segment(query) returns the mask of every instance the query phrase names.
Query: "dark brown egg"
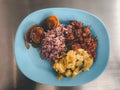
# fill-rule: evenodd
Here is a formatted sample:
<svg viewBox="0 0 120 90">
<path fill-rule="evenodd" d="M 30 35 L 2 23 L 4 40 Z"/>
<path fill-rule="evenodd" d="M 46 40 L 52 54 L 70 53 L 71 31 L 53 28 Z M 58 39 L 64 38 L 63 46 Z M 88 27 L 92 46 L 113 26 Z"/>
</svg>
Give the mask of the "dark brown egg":
<svg viewBox="0 0 120 90">
<path fill-rule="evenodd" d="M 39 46 L 44 33 L 44 31 L 42 27 L 36 25 L 32 26 L 26 33 L 25 36 L 25 40 L 26 48 L 29 48 L 29 43 L 31 43 L 34 47 L 38 47 Z"/>
<path fill-rule="evenodd" d="M 45 19 L 45 21 L 43 21 L 41 25 L 45 30 L 45 31 L 56 28 L 57 27 L 58 27 L 60 23 L 59 22 L 59 18 L 58 20 L 57 16 L 53 16 L 55 15 L 51 16 L 50 16 Z"/>
</svg>

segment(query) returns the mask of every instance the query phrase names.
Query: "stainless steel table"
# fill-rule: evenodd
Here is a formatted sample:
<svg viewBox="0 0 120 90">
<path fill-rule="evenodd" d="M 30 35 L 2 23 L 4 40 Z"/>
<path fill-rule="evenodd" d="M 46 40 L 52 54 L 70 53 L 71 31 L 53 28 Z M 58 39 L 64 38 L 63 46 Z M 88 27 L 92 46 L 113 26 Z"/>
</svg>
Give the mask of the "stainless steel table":
<svg viewBox="0 0 120 90">
<path fill-rule="evenodd" d="M 120 0 L 0 0 L 0 90 L 68 90 L 116 90 L 120 90 Z M 30 80 L 23 75 L 19 70 L 16 64 L 15 58 L 14 55 L 14 44 L 15 34 L 18 26 L 24 17 L 33 11 L 44 8 L 48 8 L 51 7 L 67 7 L 81 9 L 85 10 L 94 14 L 101 18 L 102 20 L 105 24 L 107 26 L 110 37 L 111 43 L 111 50 L 109 62 L 105 71 L 102 75 L 92 82 L 89 83 L 81 86 L 73 87 L 58 87 L 45 85 L 36 83 Z"/>
</svg>

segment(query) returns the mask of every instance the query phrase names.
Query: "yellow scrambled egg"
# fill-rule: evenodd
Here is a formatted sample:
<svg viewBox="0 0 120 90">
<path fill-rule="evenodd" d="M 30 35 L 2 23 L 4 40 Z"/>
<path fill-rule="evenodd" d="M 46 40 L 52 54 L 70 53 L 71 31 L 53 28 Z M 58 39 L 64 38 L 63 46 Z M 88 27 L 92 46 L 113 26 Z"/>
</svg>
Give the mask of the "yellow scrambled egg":
<svg viewBox="0 0 120 90">
<path fill-rule="evenodd" d="M 68 54 L 67 52 L 66 56 L 59 60 L 55 60 L 55 63 L 53 64 L 53 68 L 58 74 L 58 79 L 61 80 L 63 76 L 68 77 L 69 77 L 69 76 L 73 78 L 77 75 L 83 71 L 85 71 L 90 70 L 88 69 L 92 66 L 93 62 L 93 58 L 91 58 L 89 54 L 83 49 L 79 49 L 75 51 L 73 50 L 68 51 Z"/>
</svg>

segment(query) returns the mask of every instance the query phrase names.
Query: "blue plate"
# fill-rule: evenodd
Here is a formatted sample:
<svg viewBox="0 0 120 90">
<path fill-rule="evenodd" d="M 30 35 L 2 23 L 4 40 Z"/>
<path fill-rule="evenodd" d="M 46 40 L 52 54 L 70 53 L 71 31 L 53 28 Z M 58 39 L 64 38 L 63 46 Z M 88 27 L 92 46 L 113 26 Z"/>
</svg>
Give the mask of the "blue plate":
<svg viewBox="0 0 120 90">
<path fill-rule="evenodd" d="M 36 11 L 28 15 L 21 23 L 18 28 L 15 39 L 15 55 L 18 67 L 25 76 L 34 81 L 40 83 L 57 86 L 75 86 L 82 85 L 91 81 L 97 78 L 104 70 L 108 62 L 110 49 L 110 44 L 108 35 L 106 27 L 100 19 L 94 15 L 82 10 L 66 8 L 47 8 L 49 9 L 44 9 Z M 26 49 L 24 41 L 24 36 L 26 32 L 32 25 L 39 24 L 47 17 L 51 15 L 55 15 L 59 18 L 61 23 L 67 24 L 70 20 L 75 20 L 80 21 L 84 23 L 84 25 L 89 25 L 91 30 L 92 34 L 97 37 L 98 40 L 97 55 L 95 62 L 91 68 L 90 71 L 84 72 L 81 74 L 77 75 L 75 79 L 68 78 L 64 78 L 61 80 L 60 81 L 58 80 L 56 75 L 49 62 L 41 59 L 40 56 L 39 49 L 38 49 L 31 47 L 29 48 L 31 49 Z"/>
</svg>

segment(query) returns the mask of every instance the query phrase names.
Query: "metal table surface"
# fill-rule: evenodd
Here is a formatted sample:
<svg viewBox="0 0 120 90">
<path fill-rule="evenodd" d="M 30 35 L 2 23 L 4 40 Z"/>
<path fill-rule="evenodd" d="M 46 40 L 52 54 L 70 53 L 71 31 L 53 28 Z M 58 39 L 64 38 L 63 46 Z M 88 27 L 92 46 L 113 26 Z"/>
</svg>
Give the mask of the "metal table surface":
<svg viewBox="0 0 120 90">
<path fill-rule="evenodd" d="M 120 0 L 0 0 L 0 90 L 45 90 L 49 89 L 50 90 L 67 90 L 65 89 L 72 90 L 120 90 L 120 53 L 119 55 L 120 47 Z M 40 9 L 44 8 L 48 8 L 50 7 L 67 7 L 81 9 L 85 10 L 96 15 L 100 18 L 102 19 L 108 29 L 109 35 L 110 35 L 111 47 L 110 57 L 109 62 L 105 71 L 102 75 L 92 82 L 89 83 L 81 86 L 73 87 L 62 87 L 50 86 L 36 83 L 30 80 L 23 75 L 19 70 L 16 64 L 16 61 L 14 55 L 14 42 L 16 31 L 18 26 L 25 16 L 34 11 Z"/>
</svg>

